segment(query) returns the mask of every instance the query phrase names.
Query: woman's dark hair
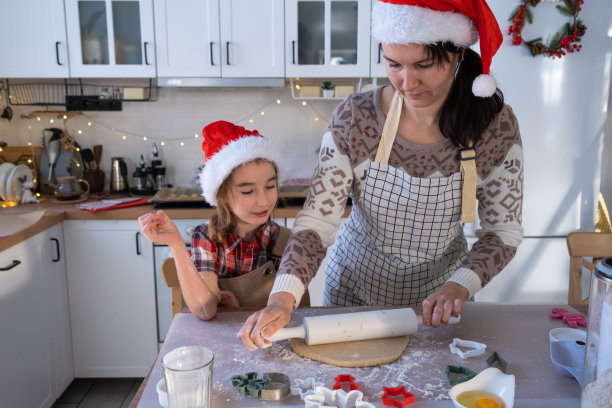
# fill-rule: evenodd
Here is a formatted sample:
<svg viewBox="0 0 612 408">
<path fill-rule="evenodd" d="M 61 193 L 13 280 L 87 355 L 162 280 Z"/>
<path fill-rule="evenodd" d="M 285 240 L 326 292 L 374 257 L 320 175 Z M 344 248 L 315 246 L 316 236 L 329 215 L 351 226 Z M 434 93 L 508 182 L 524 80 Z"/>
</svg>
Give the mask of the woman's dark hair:
<svg viewBox="0 0 612 408">
<path fill-rule="evenodd" d="M 471 148 L 477 143 L 495 115 L 500 112 L 504 104 L 504 98 L 502 93 L 498 88 L 491 97 L 477 97 L 472 92 L 472 83 L 477 76 L 482 73 L 482 64 L 480 56 L 470 48 L 461 48 L 449 42 L 440 42 L 435 44 L 425 46 L 429 57 L 437 64 L 449 63 L 450 59 L 450 53 L 459 54 L 463 53 L 463 58 L 459 57 L 460 62 L 457 74 L 448 96 L 442 108 L 439 126 L 443 135 L 452 141 L 455 146 L 462 148 Z"/>
</svg>

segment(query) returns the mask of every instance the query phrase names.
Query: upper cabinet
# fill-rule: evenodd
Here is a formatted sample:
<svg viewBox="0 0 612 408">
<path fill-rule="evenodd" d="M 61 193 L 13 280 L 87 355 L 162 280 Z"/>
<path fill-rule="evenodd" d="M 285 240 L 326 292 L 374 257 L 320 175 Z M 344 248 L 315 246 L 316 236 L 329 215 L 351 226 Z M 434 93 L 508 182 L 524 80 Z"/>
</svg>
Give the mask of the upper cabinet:
<svg viewBox="0 0 612 408">
<path fill-rule="evenodd" d="M 381 44 L 373 39 L 371 40 L 370 65 L 370 77 L 375 78 L 387 77 L 385 66 L 385 62 L 382 49 Z"/>
<path fill-rule="evenodd" d="M 263 78 L 284 77 L 284 55 L 283 50 L 284 28 L 283 20 L 284 12 L 283 0 L 154 0 L 158 76 L 179 84 L 180 78 L 218 77 L 231 78 Z"/>
<path fill-rule="evenodd" d="M 286 0 L 285 20 L 286 34 L 285 39 L 286 75 L 294 77 L 366 77 L 370 75 L 370 0 Z"/>
<path fill-rule="evenodd" d="M 34 0 L 26 1 L 0 0 L 0 13 L 3 17 L 3 21 L 0 25 L 0 31 L 2 39 L 0 43 L 0 78 L 64 78 L 69 76 L 67 43 L 66 37 L 63 0 Z"/>
<path fill-rule="evenodd" d="M 70 60 L 71 77 L 95 77 L 102 78 L 106 77 L 143 78 L 156 76 L 152 0 L 65 0 L 66 22 Z"/>
</svg>

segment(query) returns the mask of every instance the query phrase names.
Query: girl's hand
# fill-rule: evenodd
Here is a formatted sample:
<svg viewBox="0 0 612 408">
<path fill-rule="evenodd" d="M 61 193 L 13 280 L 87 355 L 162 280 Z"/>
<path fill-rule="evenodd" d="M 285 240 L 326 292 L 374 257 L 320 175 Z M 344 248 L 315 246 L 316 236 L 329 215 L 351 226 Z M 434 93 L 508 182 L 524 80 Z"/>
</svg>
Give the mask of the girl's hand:
<svg viewBox="0 0 612 408">
<path fill-rule="evenodd" d="M 220 305 L 232 308 L 239 308 L 240 306 L 238 301 L 234 293 L 230 291 L 220 291 L 221 298 Z"/>
<path fill-rule="evenodd" d="M 265 308 L 251 315 L 243 325 L 237 335 L 248 349 L 253 350 L 257 348 L 269 347 L 272 343 L 267 340 L 273 333 L 289 324 L 295 303 L 295 298 L 289 292 L 278 292 L 271 295 Z"/>
<path fill-rule="evenodd" d="M 467 298 L 469 293 L 467 289 L 461 285 L 454 282 L 447 282 L 436 291 L 427 297 L 423 302 L 423 325 L 428 326 L 438 327 L 440 323 L 447 324 L 451 316 L 455 317 L 464 310 L 464 302 Z"/>
<path fill-rule="evenodd" d="M 167 245 L 180 244 L 184 242 L 175 224 L 171 220 L 163 211 L 160 210 L 155 213 L 148 213 L 138 218 L 143 233 L 149 240 L 162 245 Z"/>
</svg>

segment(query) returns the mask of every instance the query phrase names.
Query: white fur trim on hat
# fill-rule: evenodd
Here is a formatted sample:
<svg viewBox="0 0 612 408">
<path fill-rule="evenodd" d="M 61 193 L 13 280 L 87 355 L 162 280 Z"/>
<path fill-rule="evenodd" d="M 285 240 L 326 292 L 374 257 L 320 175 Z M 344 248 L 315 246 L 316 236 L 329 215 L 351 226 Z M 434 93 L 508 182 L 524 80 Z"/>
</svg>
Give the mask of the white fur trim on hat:
<svg viewBox="0 0 612 408">
<path fill-rule="evenodd" d="M 472 86 L 472 91 L 475 96 L 482 97 L 490 97 L 495 93 L 496 89 L 496 82 L 493 76 L 489 74 L 488 75 L 480 74 L 474 80 Z"/>
<path fill-rule="evenodd" d="M 213 206 L 217 206 L 216 194 L 223 181 L 229 176 L 236 167 L 259 158 L 267 160 L 275 164 L 277 169 L 277 179 L 280 180 L 279 173 L 281 172 L 280 159 L 280 154 L 275 146 L 271 141 L 260 136 L 247 136 L 231 142 L 223 147 L 220 151 L 214 154 L 205 164 L 204 169 L 200 172 L 199 181 L 203 192 L 202 195 L 206 201 Z"/>
<path fill-rule="evenodd" d="M 471 18 L 461 13 L 455 12 L 443 12 L 417 6 L 398 5 L 379 1 L 374 1 L 372 5 L 372 35 L 375 40 L 383 44 L 407 44 L 411 43 L 424 44 L 433 44 L 439 42 L 449 41 L 459 46 L 466 47 L 475 43 L 478 39 L 478 31 Z"/>
</svg>

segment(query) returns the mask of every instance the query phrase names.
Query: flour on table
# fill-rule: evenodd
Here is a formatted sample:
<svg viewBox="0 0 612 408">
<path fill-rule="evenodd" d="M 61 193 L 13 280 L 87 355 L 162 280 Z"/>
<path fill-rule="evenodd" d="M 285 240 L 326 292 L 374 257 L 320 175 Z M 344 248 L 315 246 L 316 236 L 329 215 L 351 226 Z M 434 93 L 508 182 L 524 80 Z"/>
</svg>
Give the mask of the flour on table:
<svg viewBox="0 0 612 408">
<path fill-rule="evenodd" d="M 612 367 L 603 372 L 603 375 L 596 380 L 585 387 L 582 398 L 583 408 L 609 408 L 612 400 Z"/>
</svg>

